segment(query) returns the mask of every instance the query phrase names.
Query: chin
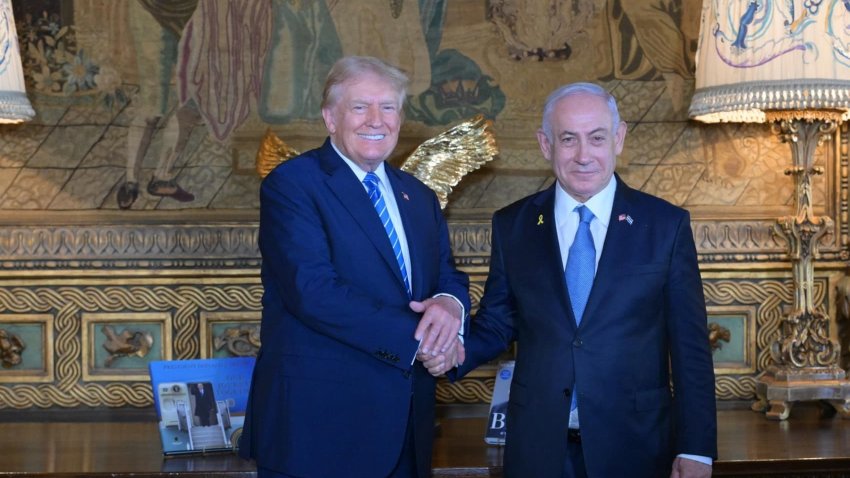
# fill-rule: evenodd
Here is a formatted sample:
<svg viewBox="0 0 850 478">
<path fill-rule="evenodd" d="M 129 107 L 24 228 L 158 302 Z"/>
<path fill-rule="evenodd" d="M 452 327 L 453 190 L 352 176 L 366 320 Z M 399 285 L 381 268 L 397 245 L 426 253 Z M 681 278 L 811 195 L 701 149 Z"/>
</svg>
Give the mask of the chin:
<svg viewBox="0 0 850 478">
<path fill-rule="evenodd" d="M 385 160 L 390 156 L 390 152 L 381 152 L 381 153 L 362 155 L 366 162 L 376 165 Z"/>
</svg>

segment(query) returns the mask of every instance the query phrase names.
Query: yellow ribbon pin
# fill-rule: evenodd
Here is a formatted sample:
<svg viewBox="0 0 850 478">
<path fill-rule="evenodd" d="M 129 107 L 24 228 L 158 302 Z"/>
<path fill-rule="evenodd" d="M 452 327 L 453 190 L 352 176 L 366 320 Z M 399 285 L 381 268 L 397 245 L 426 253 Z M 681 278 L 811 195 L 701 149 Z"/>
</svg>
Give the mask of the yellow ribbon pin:
<svg viewBox="0 0 850 478">
<path fill-rule="evenodd" d="M 541 213 L 538 218 L 537 226 L 538 224 L 538 226 L 543 224 L 544 223 L 543 219 L 543 215 Z"/>
</svg>

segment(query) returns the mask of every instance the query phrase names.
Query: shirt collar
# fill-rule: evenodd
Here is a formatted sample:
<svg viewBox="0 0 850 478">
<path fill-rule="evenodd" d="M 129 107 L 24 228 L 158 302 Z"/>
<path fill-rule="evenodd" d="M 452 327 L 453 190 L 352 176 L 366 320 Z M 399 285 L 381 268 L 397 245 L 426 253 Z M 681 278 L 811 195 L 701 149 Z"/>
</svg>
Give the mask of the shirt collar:
<svg viewBox="0 0 850 478">
<path fill-rule="evenodd" d="M 613 203 L 617 185 L 617 180 L 612 176 L 605 188 L 584 203 L 605 228 L 607 229 L 613 207 Z M 556 180 L 555 197 L 555 212 L 556 224 L 560 228 L 567 219 L 571 213 L 580 203 L 566 192 Z"/>
<path fill-rule="evenodd" d="M 354 162 L 341 153 L 331 140 L 331 146 L 355 174 L 360 182 L 362 183 L 365 178 L 367 173 Z M 388 178 L 385 171 L 384 162 L 381 162 L 373 172 L 377 175 L 381 183 L 386 186 L 388 183 Z"/>
</svg>

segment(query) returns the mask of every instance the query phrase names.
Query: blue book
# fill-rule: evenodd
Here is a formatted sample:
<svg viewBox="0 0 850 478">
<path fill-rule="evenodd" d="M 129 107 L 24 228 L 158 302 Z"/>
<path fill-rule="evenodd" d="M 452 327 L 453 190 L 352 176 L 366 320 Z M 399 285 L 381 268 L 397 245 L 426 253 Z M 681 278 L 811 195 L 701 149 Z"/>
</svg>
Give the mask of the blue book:
<svg viewBox="0 0 850 478">
<path fill-rule="evenodd" d="M 155 361 L 149 364 L 154 404 L 157 414 L 164 455 L 236 450 L 242 429 L 255 359 L 250 357 Z"/>
</svg>

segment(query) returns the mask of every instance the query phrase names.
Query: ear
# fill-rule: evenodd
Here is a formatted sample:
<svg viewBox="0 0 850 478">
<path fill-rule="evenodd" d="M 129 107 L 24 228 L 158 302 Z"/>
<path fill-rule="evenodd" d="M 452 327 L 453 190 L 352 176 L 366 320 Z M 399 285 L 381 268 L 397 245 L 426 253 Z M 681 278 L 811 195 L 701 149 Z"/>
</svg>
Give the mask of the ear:
<svg viewBox="0 0 850 478">
<path fill-rule="evenodd" d="M 326 128 L 330 134 L 334 134 L 336 130 L 335 120 L 333 111 L 327 107 L 322 109 L 322 114 Z"/>
<path fill-rule="evenodd" d="M 624 147 L 624 142 L 627 131 L 627 124 L 623 121 L 621 121 L 618 126 L 615 135 L 615 154 L 620 155 Z"/>
<path fill-rule="evenodd" d="M 542 129 L 538 129 L 536 135 L 537 133 L 537 139 L 542 153 L 544 157 L 547 161 L 551 162 L 552 158 L 552 145 L 547 137 L 545 133 Z"/>
</svg>

